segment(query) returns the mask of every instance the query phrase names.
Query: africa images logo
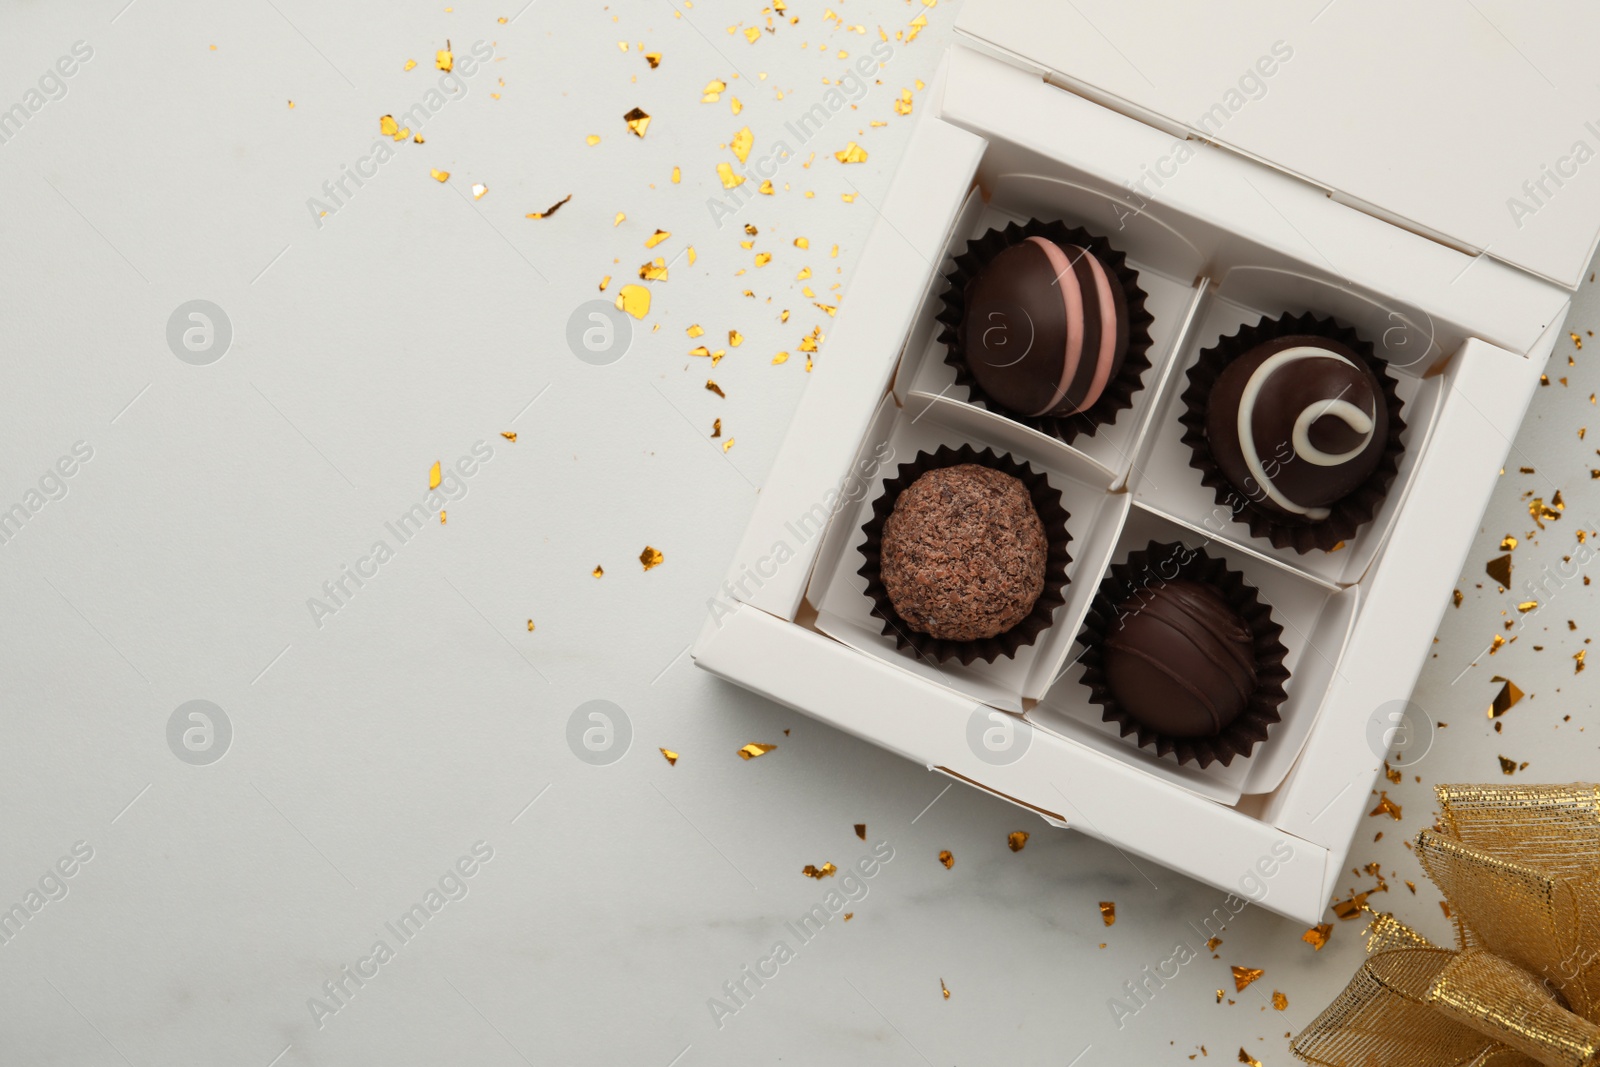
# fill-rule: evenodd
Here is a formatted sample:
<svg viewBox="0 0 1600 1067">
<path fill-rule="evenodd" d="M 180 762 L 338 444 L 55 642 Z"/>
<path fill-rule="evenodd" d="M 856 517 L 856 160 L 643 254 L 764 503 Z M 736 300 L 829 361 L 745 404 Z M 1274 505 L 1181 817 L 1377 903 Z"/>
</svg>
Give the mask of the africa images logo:
<svg viewBox="0 0 1600 1067">
<path fill-rule="evenodd" d="M 1027 357 L 1035 340 L 1036 330 L 1030 314 L 1019 304 L 1005 303 L 990 311 L 983 322 L 978 347 L 980 356 L 987 365 L 999 368 L 1013 366 Z"/>
</svg>

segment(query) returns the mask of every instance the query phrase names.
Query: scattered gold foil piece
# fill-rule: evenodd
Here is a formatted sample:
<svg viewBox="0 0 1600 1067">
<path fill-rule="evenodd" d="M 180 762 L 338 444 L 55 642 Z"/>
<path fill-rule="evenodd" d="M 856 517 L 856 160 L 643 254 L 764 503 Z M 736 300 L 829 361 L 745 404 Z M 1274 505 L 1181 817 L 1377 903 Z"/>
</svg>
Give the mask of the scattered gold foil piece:
<svg viewBox="0 0 1600 1067">
<path fill-rule="evenodd" d="M 948 850 L 942 850 L 938 855 L 939 862 L 947 869 L 953 868 L 954 859 L 953 853 Z"/>
<path fill-rule="evenodd" d="M 1402 774 L 1398 769 L 1392 768 L 1386 760 L 1384 763 L 1384 773 L 1386 777 L 1391 783 L 1400 784 L 1404 778 Z"/>
<path fill-rule="evenodd" d="M 1565 508 L 1558 491 L 1552 498 L 1550 507 L 1546 505 L 1543 498 L 1535 497 L 1530 500 L 1528 507 L 1530 516 L 1541 530 L 1545 528 L 1543 520 L 1548 519 L 1553 521 L 1560 518 L 1560 511 Z"/>
<path fill-rule="evenodd" d="M 726 399 L 726 394 L 720 386 L 715 381 L 708 379 L 705 385 L 706 390 L 710 391 L 722 398 Z"/>
<path fill-rule="evenodd" d="M 443 183 L 449 179 L 450 175 L 448 171 L 443 171 L 436 169 L 430 169 L 431 177 L 438 182 Z"/>
<path fill-rule="evenodd" d="M 717 102 L 720 98 L 720 93 L 726 90 L 727 86 L 725 82 L 719 79 L 714 79 L 708 83 L 703 91 L 701 103 L 708 103 Z"/>
<path fill-rule="evenodd" d="M 848 143 L 847 148 L 835 153 L 835 157 L 839 162 L 849 164 L 866 162 L 868 158 L 868 152 L 853 141 Z"/>
<path fill-rule="evenodd" d="M 1517 605 L 1517 609 L 1519 613 L 1525 614 L 1530 611 L 1537 609 L 1539 605 L 1537 600 L 1531 600 L 1522 602 Z"/>
<path fill-rule="evenodd" d="M 623 116 L 628 128 L 638 137 L 643 138 L 651 121 L 651 116 L 638 107 L 634 107 Z"/>
<path fill-rule="evenodd" d="M 1499 634 L 1495 634 L 1492 639 L 1489 654 L 1494 655 L 1502 647 L 1507 643 L 1504 637 Z"/>
<path fill-rule="evenodd" d="M 540 219 L 547 218 L 551 216 L 572 199 L 572 194 L 568 194 L 567 196 L 553 204 L 543 212 L 528 213 L 525 217 L 532 219 Z"/>
<path fill-rule="evenodd" d="M 620 225 L 626 218 L 625 212 L 618 212 L 614 217 L 614 221 L 613 223 L 614 227 Z"/>
<path fill-rule="evenodd" d="M 811 271 L 809 267 L 804 267 L 797 275 L 795 280 L 799 281 L 809 279 L 811 276 Z"/>
<path fill-rule="evenodd" d="M 751 743 L 742 747 L 737 751 L 740 758 L 747 761 L 762 756 L 775 749 L 777 745 L 757 743 Z"/>
<path fill-rule="evenodd" d="M 1366 905 L 1366 901 L 1369 893 L 1353 893 L 1351 897 L 1346 900 L 1336 902 L 1331 906 L 1337 918 L 1341 920 L 1349 920 L 1359 917 Z"/>
<path fill-rule="evenodd" d="M 651 299 L 650 291 L 643 286 L 628 283 L 619 289 L 615 306 L 636 319 L 643 319 L 650 309 Z"/>
<path fill-rule="evenodd" d="M 1225 995 L 1225 990 L 1221 988 L 1217 988 L 1215 991 L 1215 1003 L 1221 1004 Z"/>
<path fill-rule="evenodd" d="M 687 336 L 692 339 L 702 336 L 704 332 L 703 328 L 697 324 L 692 324 L 686 330 Z"/>
<path fill-rule="evenodd" d="M 725 454 L 734 446 L 736 439 L 730 436 L 722 445 L 722 450 Z"/>
<path fill-rule="evenodd" d="M 1511 584 L 1512 564 L 1512 558 L 1509 553 L 1489 561 L 1485 569 L 1487 574 L 1498 584 L 1504 588 L 1510 588 Z"/>
<path fill-rule="evenodd" d="M 1108 927 L 1114 925 L 1116 918 L 1116 907 L 1114 901 L 1100 901 L 1098 906 L 1102 918 L 1103 926 Z"/>
<path fill-rule="evenodd" d="M 674 767 L 680 755 L 677 752 L 663 748 L 658 749 L 669 764 Z"/>
<path fill-rule="evenodd" d="M 730 147 L 742 165 L 746 163 L 754 141 L 753 134 L 748 125 L 737 132 L 730 141 Z"/>
<path fill-rule="evenodd" d="M 1243 967 L 1236 965 L 1230 967 L 1235 983 L 1237 992 L 1241 992 L 1254 982 L 1263 976 L 1265 970 L 1258 968 Z"/>
<path fill-rule="evenodd" d="M 1585 667 L 1586 650 L 1581 650 L 1572 657 L 1575 661 L 1575 669 L 1574 673 L 1581 673 Z"/>
<path fill-rule="evenodd" d="M 1514 774 L 1517 768 L 1516 762 L 1503 756 L 1497 757 L 1502 773 L 1507 776 Z"/>
<path fill-rule="evenodd" d="M 449 72 L 453 70 L 453 56 L 450 43 L 447 39 L 447 44 L 445 49 L 437 51 L 436 56 L 436 68 L 445 72 Z"/>
<path fill-rule="evenodd" d="M 1331 923 L 1322 923 L 1305 931 L 1300 940 L 1311 945 L 1315 951 L 1320 951 L 1328 941 L 1333 928 Z"/>
<path fill-rule="evenodd" d="M 639 558 L 645 572 L 663 563 L 664 557 L 661 551 L 648 545 L 641 552 Z"/>
<path fill-rule="evenodd" d="M 503 431 L 499 434 L 510 443 L 516 443 L 518 435 L 515 431 Z"/>
<path fill-rule="evenodd" d="M 761 184 L 758 190 L 761 194 L 770 196 L 775 194 L 775 190 L 770 180 L 764 180 Z"/>
<path fill-rule="evenodd" d="M 691 245 L 687 247 L 687 261 L 690 266 L 694 265 L 697 259 L 697 254 L 694 246 Z"/>
<path fill-rule="evenodd" d="M 533 619 L 528 619 L 526 624 L 528 632 L 535 632 L 536 628 Z"/>
<path fill-rule="evenodd" d="M 1239 1058 L 1238 1060 L 1241 1064 L 1245 1064 L 1249 1067 L 1263 1067 L 1261 1062 L 1248 1054 L 1248 1053 L 1242 1046 L 1239 1051 Z"/>
<path fill-rule="evenodd" d="M 1013 852 L 1020 852 L 1025 847 L 1030 835 L 1026 832 L 1022 831 L 1015 831 L 1008 834 L 1007 841 L 1009 849 Z"/>
<path fill-rule="evenodd" d="M 1511 535 L 1507 535 L 1503 538 L 1500 546 L 1503 551 L 1509 552 L 1515 549 L 1518 543 L 1518 539 Z"/>
<path fill-rule="evenodd" d="M 660 53 L 645 53 L 644 56 L 651 69 L 658 69 L 662 57 Z"/>
<path fill-rule="evenodd" d="M 651 236 L 646 239 L 645 244 L 647 248 L 653 248 L 667 239 L 671 236 L 670 232 L 658 228 Z"/>
<path fill-rule="evenodd" d="M 1224 941 L 1219 937 L 1212 937 L 1207 940 L 1205 944 L 1208 951 L 1215 952 L 1216 948 L 1220 946 Z"/>
<path fill-rule="evenodd" d="M 1452 594 L 1453 605 L 1457 608 L 1459 608 L 1463 602 L 1464 598 L 1462 592 L 1459 590 L 1454 590 Z"/>
<path fill-rule="evenodd" d="M 755 254 L 755 266 L 759 268 L 764 266 L 772 260 L 772 254 L 765 252 Z"/>
<path fill-rule="evenodd" d="M 488 191 L 488 187 L 482 183 L 475 183 L 471 186 L 471 190 L 474 200 L 481 199 Z"/>
<path fill-rule="evenodd" d="M 722 422 L 720 417 L 714 420 L 714 423 L 712 433 L 710 434 L 711 438 L 720 438 L 722 431 Z"/>
<path fill-rule="evenodd" d="M 1524 692 L 1508 679 L 1498 675 L 1493 677 L 1490 681 L 1503 683 L 1501 690 L 1496 696 L 1487 710 L 1487 717 L 1491 719 L 1497 718 L 1503 715 L 1523 698 Z"/>
<path fill-rule="evenodd" d="M 441 463 L 437 461 L 432 466 L 429 473 L 428 489 L 437 489 L 441 483 Z"/>
<path fill-rule="evenodd" d="M 728 189 L 735 188 L 746 180 L 743 175 L 738 174 L 733 170 L 732 165 L 726 162 L 717 163 L 717 172 L 723 188 Z"/>
<path fill-rule="evenodd" d="M 743 109 L 743 103 L 736 97 L 730 97 L 730 107 L 731 113 L 735 116 L 739 115 Z"/>
<path fill-rule="evenodd" d="M 601 292 L 605 291 L 611 279 L 611 275 L 605 275 L 602 279 L 598 287 Z"/>
<path fill-rule="evenodd" d="M 853 912 L 845 912 L 843 915 L 843 920 L 847 922 L 853 918 L 854 914 Z"/>
<path fill-rule="evenodd" d="M 737 329 L 730 329 L 728 335 L 729 343 L 731 347 L 737 347 L 741 345 L 744 339 L 742 334 Z"/>
<path fill-rule="evenodd" d="M 1381 791 L 1379 804 L 1370 812 L 1368 816 L 1376 816 L 1382 814 L 1387 814 L 1396 821 L 1402 819 L 1402 807 L 1387 797 L 1386 791 Z"/>
<path fill-rule="evenodd" d="M 586 141 L 589 146 L 593 146 L 601 143 L 601 139 L 600 135 L 594 134 L 586 136 Z"/>
<path fill-rule="evenodd" d="M 688 354 L 692 357 L 710 358 L 711 352 L 707 346 L 701 345 L 690 350 Z"/>
<path fill-rule="evenodd" d="M 386 114 L 380 117 L 380 133 L 396 140 L 403 139 L 399 133 L 399 128 L 398 124 L 391 114 Z"/>
<path fill-rule="evenodd" d="M 641 265 L 639 272 L 640 280 L 653 281 L 668 281 L 668 269 L 663 258 L 658 257 L 652 262 Z"/>
<path fill-rule="evenodd" d="M 856 835 L 860 840 L 865 841 L 866 839 L 867 824 L 862 823 L 860 824 L 854 824 L 854 828 Z"/>
<path fill-rule="evenodd" d="M 780 351 L 772 358 L 771 363 L 774 365 L 785 363 L 789 358 L 789 353 L 785 351 Z"/>
<path fill-rule="evenodd" d="M 749 43 L 754 44 L 759 40 L 760 34 L 760 28 L 752 26 L 744 29 L 744 35 Z"/>
<path fill-rule="evenodd" d="M 950 999 L 951 994 L 944 981 L 941 976 L 940 983 L 943 999 L 948 1000 Z"/>
<path fill-rule="evenodd" d="M 894 109 L 896 113 L 903 116 L 911 114 L 913 109 L 913 100 L 911 90 L 907 89 L 902 89 L 899 97 L 894 104 Z"/>
<path fill-rule="evenodd" d="M 834 876 L 838 868 L 830 862 L 825 862 L 820 868 L 814 865 L 808 864 L 802 870 L 803 875 L 819 880 L 824 877 Z"/>
<path fill-rule="evenodd" d="M 678 166 L 674 166 L 672 171 L 671 180 L 672 184 L 679 184 L 681 181 L 681 168 Z"/>
<path fill-rule="evenodd" d="M 414 59 L 408 59 L 403 66 L 403 70 L 410 71 L 416 67 L 417 63 Z"/>
<path fill-rule="evenodd" d="M 602 578 L 604 574 L 603 567 L 598 564 L 591 573 L 594 578 L 598 579 Z"/>
<path fill-rule="evenodd" d="M 443 525 L 447 523 L 447 511 L 443 509 L 440 510 L 439 515 L 440 524 Z"/>
</svg>

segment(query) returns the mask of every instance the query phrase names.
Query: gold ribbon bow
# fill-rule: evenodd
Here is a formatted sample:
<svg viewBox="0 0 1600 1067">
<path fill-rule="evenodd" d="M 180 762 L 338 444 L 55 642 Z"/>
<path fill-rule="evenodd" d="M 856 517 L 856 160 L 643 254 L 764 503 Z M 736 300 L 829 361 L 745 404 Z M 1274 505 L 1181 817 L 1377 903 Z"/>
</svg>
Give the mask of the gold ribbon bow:
<svg viewBox="0 0 1600 1067">
<path fill-rule="evenodd" d="M 1459 942 L 1455 950 L 1436 946 L 1389 915 L 1377 915 L 1368 931 L 1368 959 L 1336 1000 L 1292 1042 L 1293 1053 L 1310 1064 L 1341 1067 L 1600 1067 L 1600 785 L 1577 784 L 1534 787 L 1438 786 L 1442 831 L 1423 830 L 1414 846 L 1423 868 L 1447 898 Z"/>
</svg>

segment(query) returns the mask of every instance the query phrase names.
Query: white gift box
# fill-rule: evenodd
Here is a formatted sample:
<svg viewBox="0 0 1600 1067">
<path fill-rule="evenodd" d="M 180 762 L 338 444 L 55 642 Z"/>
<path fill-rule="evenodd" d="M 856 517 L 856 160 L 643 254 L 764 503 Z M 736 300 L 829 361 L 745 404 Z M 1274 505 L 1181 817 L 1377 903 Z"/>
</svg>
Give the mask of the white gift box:
<svg viewBox="0 0 1600 1067">
<path fill-rule="evenodd" d="M 1489 496 L 1600 233 L 1600 105 L 1588 116 L 1514 46 L 1600 29 L 1587 10 L 1349 0 L 1298 13 L 1258 0 L 1232 7 L 1225 23 L 1208 8 L 1171 2 L 1119 5 L 1107 0 L 969 0 L 879 219 L 694 656 L 703 668 L 1033 812 L 1310 924 L 1321 920 L 1383 760 L 1388 718 L 1411 692 Z M 1306 311 L 1333 316 L 1371 341 L 1398 381 L 1407 427 L 1404 461 L 1379 513 L 1337 552 L 1298 554 L 1253 537 L 1200 482 L 1178 424 L 1186 373 L 1201 350 L 1256 319 Z M 1004 452 L 1045 474 L 1071 514 L 1069 584 L 1050 628 L 1012 659 L 929 665 L 884 636 L 859 575 L 863 523 L 895 467 L 940 444 Z M 985 231 L 1031 217 L 1086 227 L 1127 255 L 1150 299 L 1153 362 L 1131 410 L 1070 446 L 973 403 L 946 363 L 935 320 L 951 259 Z M 1283 627 L 1291 675 L 1281 721 L 1249 757 L 1205 768 L 1157 757 L 1104 722 L 1080 680 L 1078 632 L 1106 568 L 1153 541 L 1184 541 L 1242 572 Z"/>
</svg>

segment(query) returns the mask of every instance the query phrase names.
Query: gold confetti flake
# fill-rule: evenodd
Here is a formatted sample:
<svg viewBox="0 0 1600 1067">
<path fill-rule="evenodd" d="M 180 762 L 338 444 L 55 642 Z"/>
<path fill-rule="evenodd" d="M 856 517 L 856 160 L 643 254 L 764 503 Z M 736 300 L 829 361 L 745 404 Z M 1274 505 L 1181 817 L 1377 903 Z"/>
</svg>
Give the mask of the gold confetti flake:
<svg viewBox="0 0 1600 1067">
<path fill-rule="evenodd" d="M 1331 907 L 1337 918 L 1343 921 L 1357 918 L 1366 907 L 1367 893 L 1353 893 L 1351 897 L 1345 900 L 1335 902 Z"/>
<path fill-rule="evenodd" d="M 1219 937 L 1211 937 L 1206 942 L 1206 950 L 1214 952 L 1224 941 Z"/>
<path fill-rule="evenodd" d="M 528 632 L 535 632 L 536 628 L 533 620 L 529 618 L 526 622 Z"/>
<path fill-rule="evenodd" d="M 774 750 L 777 745 L 758 743 L 750 743 L 737 750 L 741 759 L 746 761 L 760 757 Z"/>
<path fill-rule="evenodd" d="M 412 70 L 417 66 L 417 62 L 413 59 L 408 59 L 403 66 L 403 70 L 408 71 Z"/>
<path fill-rule="evenodd" d="M 443 171 L 436 169 L 430 169 L 430 173 L 433 179 L 440 183 L 447 182 L 451 174 L 447 171 Z"/>
<path fill-rule="evenodd" d="M 722 420 L 719 418 L 715 418 L 712 433 L 709 435 L 713 438 L 719 438 L 722 433 Z"/>
<path fill-rule="evenodd" d="M 953 853 L 948 850 L 941 850 L 938 855 L 939 862 L 947 869 L 953 868 L 954 859 Z"/>
<path fill-rule="evenodd" d="M 668 281 L 668 269 L 663 258 L 658 257 L 652 262 L 641 265 L 639 272 L 640 280 L 653 281 Z"/>
<path fill-rule="evenodd" d="M 836 159 L 842 163 L 850 164 L 867 162 L 868 152 L 853 141 L 848 143 L 846 148 L 834 154 Z"/>
<path fill-rule="evenodd" d="M 1514 774 L 1517 769 L 1517 765 L 1515 761 L 1499 755 L 1497 758 L 1502 773 L 1508 776 Z"/>
<path fill-rule="evenodd" d="M 725 82 L 719 79 L 713 79 L 704 87 L 701 103 L 716 103 L 720 98 L 720 93 L 726 90 L 727 86 Z"/>
<path fill-rule="evenodd" d="M 771 196 L 775 194 L 774 188 L 770 180 L 764 180 L 761 184 L 758 190 L 761 194 Z"/>
<path fill-rule="evenodd" d="M 696 324 L 692 324 L 687 328 L 686 333 L 689 338 L 697 338 L 703 335 L 704 331 L 700 325 Z"/>
<path fill-rule="evenodd" d="M 725 454 L 734 446 L 736 439 L 730 436 L 722 445 L 722 450 Z"/>
<path fill-rule="evenodd" d="M 623 116 L 629 130 L 642 139 L 645 135 L 652 117 L 638 107 L 634 107 Z"/>
<path fill-rule="evenodd" d="M 950 999 L 951 993 L 941 976 L 939 981 L 943 999 L 948 1000 Z"/>
<path fill-rule="evenodd" d="M 448 72 L 453 71 L 453 55 L 449 40 L 445 48 L 436 52 L 436 68 L 441 71 Z"/>
<path fill-rule="evenodd" d="M 771 362 L 773 365 L 784 364 L 789 358 L 789 353 L 786 351 L 780 351 L 772 358 Z"/>
<path fill-rule="evenodd" d="M 1581 673 L 1585 667 L 1586 650 L 1581 650 L 1573 656 L 1575 663 L 1575 669 L 1574 673 Z"/>
<path fill-rule="evenodd" d="M 440 510 L 439 517 L 440 524 L 443 525 L 447 523 L 447 514 L 446 510 L 442 509 Z"/>
<path fill-rule="evenodd" d="M 429 473 L 428 487 L 430 490 L 438 488 L 441 483 L 441 463 L 437 461 L 432 466 Z"/>
<path fill-rule="evenodd" d="M 1320 951 L 1328 941 L 1333 928 L 1331 923 L 1323 923 L 1306 930 L 1301 937 L 1302 941 L 1311 945 L 1315 951 Z"/>
<path fill-rule="evenodd" d="M 1275 1010 L 1282 1011 L 1286 1010 L 1288 1006 L 1288 1000 L 1285 994 L 1280 991 L 1275 990 L 1272 995 L 1272 1003 Z"/>
<path fill-rule="evenodd" d="M 397 141 L 403 139 L 404 135 L 399 132 L 400 128 L 398 124 L 391 114 L 386 114 L 380 117 L 380 133 L 390 137 Z"/>
<path fill-rule="evenodd" d="M 732 136 L 729 146 L 742 165 L 746 163 L 754 142 L 754 135 L 747 125 Z"/>
<path fill-rule="evenodd" d="M 805 280 L 811 278 L 811 271 L 809 267 L 804 267 L 796 276 L 797 281 Z"/>
<path fill-rule="evenodd" d="M 743 184 L 746 179 L 743 175 L 736 173 L 733 169 L 732 165 L 726 162 L 717 163 L 717 172 L 723 188 L 731 189 Z"/>
<path fill-rule="evenodd" d="M 628 283 L 619 289 L 615 306 L 636 319 L 642 320 L 649 311 L 651 303 L 651 295 L 649 290 L 643 286 Z"/>
<path fill-rule="evenodd" d="M 1387 797 L 1386 790 L 1380 793 L 1380 800 L 1377 806 L 1368 815 L 1375 816 L 1386 814 L 1395 820 L 1400 820 L 1402 816 L 1402 807 Z"/>
<path fill-rule="evenodd" d="M 517 440 L 518 434 L 514 431 L 503 431 L 499 434 L 510 443 L 515 443 Z"/>
<path fill-rule="evenodd" d="M 474 200 L 481 199 L 488 191 L 488 187 L 482 183 L 475 183 L 471 186 L 471 190 Z"/>
<path fill-rule="evenodd" d="M 1529 502 L 1528 508 L 1530 516 L 1540 529 L 1545 529 L 1544 520 L 1557 520 L 1561 517 L 1560 512 L 1564 507 L 1558 491 L 1552 498 L 1551 506 L 1547 506 L 1543 498 L 1535 497 Z"/>
<path fill-rule="evenodd" d="M 731 113 L 735 116 L 739 115 L 743 109 L 743 103 L 736 97 L 730 97 L 730 107 Z"/>
<path fill-rule="evenodd" d="M 555 214 L 558 210 L 572 199 L 572 194 L 568 194 L 567 196 L 558 201 L 542 212 L 529 213 L 525 217 L 531 219 L 540 219 L 547 218 Z"/>
<path fill-rule="evenodd" d="M 1116 907 L 1114 902 L 1110 901 L 1102 901 L 1098 904 L 1103 924 L 1106 928 L 1114 925 L 1116 918 Z"/>
<path fill-rule="evenodd" d="M 598 287 L 599 291 L 605 291 L 611 279 L 611 275 L 605 275 L 602 279 Z"/>
<path fill-rule="evenodd" d="M 837 870 L 836 866 L 830 862 L 825 862 L 820 868 L 814 865 L 808 864 L 802 870 L 803 875 L 819 880 L 822 878 L 834 876 Z"/>
<path fill-rule="evenodd" d="M 866 841 L 867 824 L 861 823 L 859 824 L 854 824 L 854 830 L 858 838 L 863 841 Z"/>
<path fill-rule="evenodd" d="M 675 751 L 663 748 L 658 749 L 669 764 L 674 767 L 680 755 Z"/>
<path fill-rule="evenodd" d="M 1517 605 L 1517 609 L 1519 613 L 1525 614 L 1530 611 L 1536 610 L 1539 605 L 1537 600 L 1531 600 L 1522 602 Z"/>
<path fill-rule="evenodd" d="M 754 44 L 759 40 L 760 34 L 759 27 L 747 27 L 744 31 L 744 35 L 749 43 Z"/>
<path fill-rule="evenodd" d="M 853 917 L 855 912 L 845 912 L 842 917 L 844 921 L 849 922 Z"/>
<path fill-rule="evenodd" d="M 639 559 L 645 572 L 663 563 L 664 557 L 661 551 L 647 544 L 640 554 Z"/>
<path fill-rule="evenodd" d="M 651 236 L 646 239 L 645 244 L 646 248 L 653 248 L 669 238 L 672 235 L 668 231 L 657 229 Z"/>
<path fill-rule="evenodd" d="M 764 266 L 771 262 L 773 254 L 765 252 L 755 254 L 755 266 L 759 268 Z"/>
<path fill-rule="evenodd" d="M 691 349 L 688 354 L 692 357 L 703 358 L 710 358 L 711 352 L 707 346 L 701 345 Z"/>
<path fill-rule="evenodd" d="M 1404 778 L 1402 774 L 1398 769 L 1392 768 L 1385 760 L 1384 767 L 1384 772 L 1385 776 L 1391 783 L 1400 784 Z"/>
<path fill-rule="evenodd" d="M 1485 568 L 1487 575 L 1503 588 L 1510 588 L 1511 584 L 1512 564 L 1512 558 L 1509 553 L 1489 561 Z"/>
<path fill-rule="evenodd" d="M 1518 543 L 1518 538 L 1508 535 L 1503 538 L 1500 546 L 1503 551 L 1509 552 L 1515 549 Z"/>
<path fill-rule="evenodd" d="M 659 67 L 662 57 L 660 53 L 644 53 L 644 57 L 652 70 Z"/>
<path fill-rule="evenodd" d="M 688 265 L 693 266 L 697 259 L 697 254 L 694 246 L 691 245 L 686 248 Z"/>
<path fill-rule="evenodd" d="M 1492 638 L 1489 652 L 1490 656 L 1495 654 L 1507 643 L 1505 638 L 1499 634 L 1495 634 Z"/>
<path fill-rule="evenodd" d="M 679 184 L 681 181 L 681 168 L 678 166 L 674 166 L 672 170 L 671 181 L 674 184 Z"/>
<path fill-rule="evenodd" d="M 1242 1046 L 1239 1050 L 1238 1062 L 1252 1067 L 1263 1067 L 1262 1062 L 1249 1055 Z"/>
<path fill-rule="evenodd" d="M 1026 845 L 1030 835 L 1026 832 L 1022 831 L 1015 831 L 1008 834 L 1007 841 L 1008 847 L 1013 853 L 1022 851 Z"/>
<path fill-rule="evenodd" d="M 728 339 L 731 347 L 737 347 L 741 345 L 744 339 L 742 334 L 737 329 L 730 329 L 728 333 Z"/>
<path fill-rule="evenodd" d="M 1230 967 L 1234 979 L 1237 992 L 1241 992 L 1254 982 L 1263 976 L 1265 970 L 1258 968 L 1243 967 L 1236 965 Z"/>
<path fill-rule="evenodd" d="M 894 104 L 894 111 L 898 114 L 903 116 L 911 114 L 913 109 L 913 99 L 911 90 L 907 89 L 902 89 L 899 97 Z"/>
<path fill-rule="evenodd" d="M 592 570 L 592 576 L 596 579 L 602 578 L 604 574 L 603 567 L 598 565 Z"/>
<path fill-rule="evenodd" d="M 714 393 L 720 397 L 726 399 L 726 394 L 723 390 L 715 381 L 708 379 L 705 385 L 706 390 Z"/>
<path fill-rule="evenodd" d="M 597 134 L 591 134 L 586 137 L 586 143 L 590 146 L 601 144 L 601 136 Z"/>
<path fill-rule="evenodd" d="M 1501 690 L 1494 698 L 1486 713 L 1488 718 L 1495 719 L 1503 715 L 1522 699 L 1524 695 L 1523 691 L 1508 679 L 1500 676 L 1494 676 L 1490 681 L 1503 683 Z"/>
</svg>

